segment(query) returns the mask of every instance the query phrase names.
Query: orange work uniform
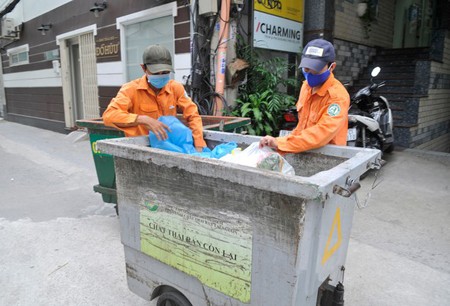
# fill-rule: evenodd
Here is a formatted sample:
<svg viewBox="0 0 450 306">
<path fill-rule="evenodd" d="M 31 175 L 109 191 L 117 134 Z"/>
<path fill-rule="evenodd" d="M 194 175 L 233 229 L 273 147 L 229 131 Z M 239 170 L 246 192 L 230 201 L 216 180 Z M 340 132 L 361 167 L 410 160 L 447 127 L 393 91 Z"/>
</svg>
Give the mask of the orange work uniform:
<svg viewBox="0 0 450 306">
<path fill-rule="evenodd" d="M 183 112 L 183 116 L 192 131 L 195 147 L 207 147 L 203 137 L 203 130 L 202 121 L 197 107 L 188 96 L 182 84 L 171 79 L 160 91 L 157 95 L 149 86 L 146 75 L 144 76 L 123 85 L 115 98 L 113 98 L 103 114 L 103 120 L 105 125 L 114 127 L 124 131 L 127 137 L 148 135 L 149 131 L 142 125 L 126 127 L 119 127 L 115 124 L 131 124 L 135 122 L 138 115 L 146 115 L 157 120 L 160 116 L 176 116 L 177 108 Z"/>
<path fill-rule="evenodd" d="M 303 83 L 297 105 L 298 116 L 299 120 L 298 124 L 291 134 L 287 136 L 277 138 L 278 150 L 285 152 L 297 153 L 321 147 L 327 144 L 346 145 L 348 125 L 348 110 L 350 102 L 350 98 L 348 92 L 342 84 L 331 73 L 330 76 L 324 84 L 313 95 L 311 87 L 305 82 Z"/>
</svg>

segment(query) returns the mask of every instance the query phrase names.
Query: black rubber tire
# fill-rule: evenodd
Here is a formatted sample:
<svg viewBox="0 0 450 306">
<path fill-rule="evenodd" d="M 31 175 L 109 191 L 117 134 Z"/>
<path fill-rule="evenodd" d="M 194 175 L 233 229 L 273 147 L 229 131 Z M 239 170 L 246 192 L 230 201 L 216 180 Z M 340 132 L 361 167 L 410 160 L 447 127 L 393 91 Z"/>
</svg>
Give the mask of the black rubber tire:
<svg viewBox="0 0 450 306">
<path fill-rule="evenodd" d="M 180 293 L 178 292 L 172 291 L 168 291 L 163 293 L 159 296 L 157 303 L 157 306 L 192 306 L 192 305 L 187 298 Z"/>
</svg>

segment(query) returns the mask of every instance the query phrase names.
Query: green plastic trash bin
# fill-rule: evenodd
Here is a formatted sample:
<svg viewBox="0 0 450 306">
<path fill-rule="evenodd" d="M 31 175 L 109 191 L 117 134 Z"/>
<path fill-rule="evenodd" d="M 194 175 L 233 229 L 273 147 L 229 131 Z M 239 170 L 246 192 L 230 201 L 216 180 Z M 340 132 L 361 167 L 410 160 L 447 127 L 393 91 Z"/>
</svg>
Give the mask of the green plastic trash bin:
<svg viewBox="0 0 450 306">
<path fill-rule="evenodd" d="M 96 144 L 98 140 L 123 137 L 125 136 L 122 131 L 111 127 L 105 126 L 101 118 L 96 118 L 98 119 L 77 120 L 77 126 L 88 130 L 90 139 L 91 149 L 93 156 L 99 183 L 93 187 L 94 191 L 102 194 L 103 201 L 106 203 L 110 203 L 117 204 L 116 181 L 114 166 L 114 161 L 112 156 L 101 152 L 97 150 Z M 240 132 L 245 126 L 250 124 L 251 120 L 250 118 L 245 118 L 225 116 L 211 116 L 201 115 L 204 130 L 211 130 L 229 132 Z M 181 114 L 177 115 L 179 120 L 185 124 L 186 123 Z"/>
<path fill-rule="evenodd" d="M 125 136 L 122 131 L 114 128 L 105 126 L 101 118 L 97 119 L 83 120 L 77 120 L 77 125 L 80 127 L 87 128 L 89 135 L 91 147 L 99 183 L 93 187 L 94 191 L 102 194 L 102 198 L 105 203 L 110 203 L 117 204 L 116 186 L 115 182 L 114 163 L 113 157 L 111 155 L 102 153 L 96 149 L 96 144 L 98 140 L 123 137 Z"/>
</svg>

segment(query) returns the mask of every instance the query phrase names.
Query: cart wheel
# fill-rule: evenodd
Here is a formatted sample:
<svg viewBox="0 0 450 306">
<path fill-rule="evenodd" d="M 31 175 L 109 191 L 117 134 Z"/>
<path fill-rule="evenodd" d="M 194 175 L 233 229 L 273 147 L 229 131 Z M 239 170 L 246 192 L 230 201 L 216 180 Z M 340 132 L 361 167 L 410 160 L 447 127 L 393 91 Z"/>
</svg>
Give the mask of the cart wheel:
<svg viewBox="0 0 450 306">
<path fill-rule="evenodd" d="M 157 306 L 192 306 L 192 305 L 187 298 L 182 295 L 181 293 L 172 291 L 168 291 L 163 293 L 159 296 L 157 303 Z"/>
</svg>

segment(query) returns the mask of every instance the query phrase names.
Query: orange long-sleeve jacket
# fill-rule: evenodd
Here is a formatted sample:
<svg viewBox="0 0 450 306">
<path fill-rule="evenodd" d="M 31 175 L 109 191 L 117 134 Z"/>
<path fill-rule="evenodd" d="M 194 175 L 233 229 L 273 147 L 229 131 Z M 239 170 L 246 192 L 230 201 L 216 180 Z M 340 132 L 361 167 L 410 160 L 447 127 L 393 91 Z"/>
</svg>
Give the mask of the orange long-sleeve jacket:
<svg viewBox="0 0 450 306">
<path fill-rule="evenodd" d="M 119 127 L 115 124 L 128 124 L 136 122 L 137 115 L 146 115 L 157 120 L 160 116 L 176 116 L 177 109 L 181 110 L 184 118 L 192 131 L 195 147 L 207 147 L 203 137 L 203 130 L 202 121 L 197 107 L 188 96 L 182 84 L 173 80 L 163 87 L 157 95 L 149 86 L 146 75 L 144 76 L 123 85 L 116 96 L 112 100 L 103 114 L 103 120 L 105 125 L 114 127 L 123 131 L 127 137 L 148 135 L 149 131 L 142 125 L 126 127 Z"/>
<path fill-rule="evenodd" d="M 348 93 L 344 86 L 331 74 L 325 83 L 313 94 L 312 89 L 305 80 L 302 86 L 299 98 L 297 104 L 297 108 L 299 121 L 297 126 L 290 135 L 277 138 L 278 150 L 284 152 L 297 153 L 321 147 L 327 144 L 346 145 L 348 125 L 348 110 L 350 102 L 350 98 Z"/>
</svg>

